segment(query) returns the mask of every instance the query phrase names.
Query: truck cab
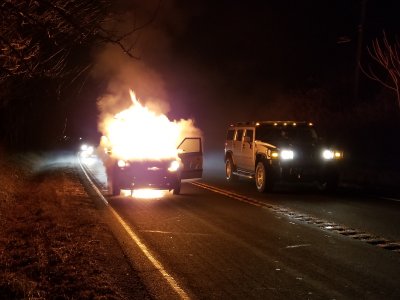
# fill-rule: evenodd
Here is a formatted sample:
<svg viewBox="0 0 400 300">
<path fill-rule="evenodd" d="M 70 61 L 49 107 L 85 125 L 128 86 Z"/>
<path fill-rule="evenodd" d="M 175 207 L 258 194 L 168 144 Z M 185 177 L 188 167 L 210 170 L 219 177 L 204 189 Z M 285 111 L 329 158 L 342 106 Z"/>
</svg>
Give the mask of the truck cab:
<svg viewBox="0 0 400 300">
<path fill-rule="evenodd" d="M 175 195 L 180 194 L 182 180 L 189 179 L 201 178 L 203 171 L 203 155 L 202 142 L 200 137 L 187 137 L 178 145 L 176 157 L 157 159 L 124 160 L 120 159 L 112 159 L 113 161 L 106 170 L 107 172 L 109 194 L 115 196 L 119 195 L 121 190 L 152 189 L 156 189 L 173 191 Z"/>
</svg>

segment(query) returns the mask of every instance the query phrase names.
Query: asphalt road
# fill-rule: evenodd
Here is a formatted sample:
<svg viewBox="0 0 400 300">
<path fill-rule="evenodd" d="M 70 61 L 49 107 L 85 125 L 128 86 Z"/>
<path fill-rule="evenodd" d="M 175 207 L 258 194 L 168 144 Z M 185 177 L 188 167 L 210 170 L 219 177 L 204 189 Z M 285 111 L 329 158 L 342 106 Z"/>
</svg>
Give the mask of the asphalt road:
<svg viewBox="0 0 400 300">
<path fill-rule="evenodd" d="M 227 184 L 219 172 L 210 172 L 201 182 L 208 184 L 201 187 L 196 183 L 185 183 L 182 188 L 182 195 L 174 196 L 170 194 L 160 199 L 138 199 L 120 196 L 107 199 L 113 208 L 190 298 L 211 299 L 400 299 L 400 256 L 396 243 L 400 239 L 400 202 L 343 191 L 333 195 L 324 195 L 315 191 L 312 187 L 280 187 L 276 192 L 268 194 L 258 194 L 252 182 L 241 180 L 234 184 Z M 101 172 L 92 164 L 93 173 L 102 178 Z"/>
</svg>

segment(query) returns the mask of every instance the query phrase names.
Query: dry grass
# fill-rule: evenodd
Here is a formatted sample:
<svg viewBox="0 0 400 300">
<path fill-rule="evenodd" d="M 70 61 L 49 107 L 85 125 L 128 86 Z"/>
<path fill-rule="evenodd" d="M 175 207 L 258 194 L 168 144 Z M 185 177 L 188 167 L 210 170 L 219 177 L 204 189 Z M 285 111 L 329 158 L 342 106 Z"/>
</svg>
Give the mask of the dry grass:
<svg viewBox="0 0 400 300">
<path fill-rule="evenodd" d="M 32 173 L 32 168 L 40 157 L 29 155 L 29 159 L 19 160 L 17 164 L 8 162 L 0 155 L 0 298 L 5 299 L 111 299 L 150 298 L 130 266 L 126 262 L 120 249 L 106 225 L 102 221 L 97 210 L 81 185 L 73 166 L 61 168 L 51 168 L 41 173 Z"/>
</svg>

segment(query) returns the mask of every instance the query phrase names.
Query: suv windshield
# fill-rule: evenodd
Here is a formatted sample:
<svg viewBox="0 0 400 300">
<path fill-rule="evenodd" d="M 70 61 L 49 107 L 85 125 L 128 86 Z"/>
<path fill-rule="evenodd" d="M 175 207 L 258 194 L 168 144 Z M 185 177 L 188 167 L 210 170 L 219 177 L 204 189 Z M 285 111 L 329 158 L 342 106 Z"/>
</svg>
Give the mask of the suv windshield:
<svg viewBox="0 0 400 300">
<path fill-rule="evenodd" d="M 270 142 L 275 143 L 286 141 L 302 143 L 313 143 L 317 141 L 318 137 L 316 132 L 314 128 L 300 126 L 296 127 L 282 126 L 260 125 L 256 130 L 256 140 L 262 141 L 266 141 Z"/>
</svg>

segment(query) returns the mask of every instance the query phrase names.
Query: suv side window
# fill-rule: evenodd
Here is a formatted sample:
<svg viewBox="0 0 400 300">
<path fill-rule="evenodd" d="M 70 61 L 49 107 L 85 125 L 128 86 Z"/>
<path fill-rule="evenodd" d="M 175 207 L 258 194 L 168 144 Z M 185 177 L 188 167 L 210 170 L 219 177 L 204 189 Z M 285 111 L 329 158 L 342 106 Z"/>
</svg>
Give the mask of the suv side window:
<svg viewBox="0 0 400 300">
<path fill-rule="evenodd" d="M 277 127 L 272 128 L 267 126 L 260 126 L 256 131 L 256 135 L 255 139 L 261 141 L 270 141 L 268 142 L 276 141 L 279 137 L 281 133 L 280 132 L 280 128 L 275 128 Z"/>
<path fill-rule="evenodd" d="M 235 133 L 234 129 L 229 129 L 227 132 L 226 140 L 228 141 L 232 141 L 234 137 L 234 133 Z"/>
<path fill-rule="evenodd" d="M 242 139 L 244 131 L 243 129 L 238 129 L 237 131 L 235 140 L 238 141 L 242 141 Z"/>
<path fill-rule="evenodd" d="M 251 130 L 247 129 L 245 133 L 245 137 L 249 137 L 249 142 L 253 142 L 253 130 Z"/>
</svg>

